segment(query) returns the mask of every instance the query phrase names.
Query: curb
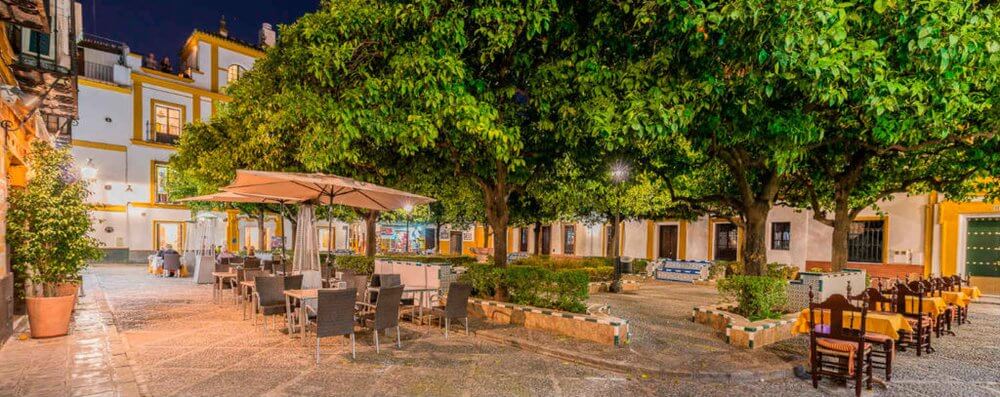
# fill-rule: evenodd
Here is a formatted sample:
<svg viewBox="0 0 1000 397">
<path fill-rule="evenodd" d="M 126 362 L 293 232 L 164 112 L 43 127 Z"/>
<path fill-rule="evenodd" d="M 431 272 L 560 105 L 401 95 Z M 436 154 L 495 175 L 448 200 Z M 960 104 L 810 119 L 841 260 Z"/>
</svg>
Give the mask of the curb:
<svg viewBox="0 0 1000 397">
<path fill-rule="evenodd" d="M 735 383 L 740 382 L 773 380 L 793 377 L 792 366 L 781 370 L 720 372 L 716 371 L 688 371 L 645 366 L 618 361 L 608 360 L 555 348 L 518 338 L 513 338 L 496 334 L 490 331 L 474 331 L 474 335 L 489 341 L 518 348 L 522 350 L 540 354 L 591 367 L 626 374 L 641 373 L 645 375 L 676 378 L 692 378 L 702 380 L 712 380 Z"/>
</svg>

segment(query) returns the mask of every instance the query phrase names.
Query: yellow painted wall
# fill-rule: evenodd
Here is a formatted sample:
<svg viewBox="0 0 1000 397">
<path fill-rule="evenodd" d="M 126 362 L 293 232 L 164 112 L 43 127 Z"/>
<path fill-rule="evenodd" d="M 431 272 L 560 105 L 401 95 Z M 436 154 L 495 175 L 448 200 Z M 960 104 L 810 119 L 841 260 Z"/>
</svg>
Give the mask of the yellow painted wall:
<svg viewBox="0 0 1000 397">
<path fill-rule="evenodd" d="M 960 215 L 1000 214 L 1000 202 L 972 202 L 960 203 L 947 201 L 939 204 L 939 215 L 941 248 L 940 255 L 941 273 L 945 276 L 956 274 L 958 257 L 960 230 Z"/>
</svg>

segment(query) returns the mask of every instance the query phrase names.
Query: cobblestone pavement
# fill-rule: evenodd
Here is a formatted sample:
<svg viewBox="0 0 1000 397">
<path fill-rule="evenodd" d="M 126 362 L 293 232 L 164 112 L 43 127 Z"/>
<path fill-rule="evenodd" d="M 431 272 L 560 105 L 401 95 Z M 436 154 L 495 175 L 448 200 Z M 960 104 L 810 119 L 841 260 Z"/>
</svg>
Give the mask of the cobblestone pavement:
<svg viewBox="0 0 1000 397">
<path fill-rule="evenodd" d="M 101 291 L 85 289 L 86 295 L 80 298 L 74 314 L 71 334 L 65 337 L 37 340 L 11 338 L 0 351 L 0 396 L 140 396 L 134 373 L 129 365 L 122 339 L 113 324 Z M 93 276 L 85 275 L 85 285 L 93 285 Z"/>
<path fill-rule="evenodd" d="M 141 266 L 97 265 L 85 278 L 87 297 L 81 299 L 71 336 L 42 341 L 10 341 L 0 352 L 0 395 L 140 395 L 163 396 L 226 395 L 487 395 L 695 395 L 699 396 L 746 395 L 853 395 L 853 390 L 825 383 L 817 391 L 807 382 L 788 377 L 763 382 L 726 382 L 704 378 L 650 376 L 639 371 L 623 373 L 582 366 L 455 332 L 446 340 L 439 329 L 404 324 L 402 349 L 387 345 L 376 355 L 369 331 L 358 333 L 358 359 L 350 360 L 348 341 L 334 337 L 323 339 L 321 364 L 314 364 L 314 345 L 303 346 L 300 341 L 273 329 L 266 332 L 243 319 L 237 305 L 212 303 L 210 286 L 193 284 L 190 279 L 162 279 L 147 275 Z M 662 365 L 684 366 L 685 358 L 697 366 L 730 368 L 772 365 L 790 367 L 806 349 L 801 337 L 767 351 L 747 352 L 735 351 L 688 320 L 692 306 L 716 299 L 711 288 L 655 283 L 644 286 L 638 295 L 596 295 L 592 300 L 611 304 L 616 314 L 632 320 L 635 343 L 628 349 L 612 349 L 546 334 L 532 334 L 535 339 L 599 355 L 650 355 Z M 992 337 L 1000 331 L 1000 306 L 975 305 L 973 323 L 959 329 L 959 336 L 934 341 L 939 352 L 919 359 L 903 352 L 889 388 L 877 387 L 873 395 L 1000 395 L 1000 349 Z"/>
</svg>

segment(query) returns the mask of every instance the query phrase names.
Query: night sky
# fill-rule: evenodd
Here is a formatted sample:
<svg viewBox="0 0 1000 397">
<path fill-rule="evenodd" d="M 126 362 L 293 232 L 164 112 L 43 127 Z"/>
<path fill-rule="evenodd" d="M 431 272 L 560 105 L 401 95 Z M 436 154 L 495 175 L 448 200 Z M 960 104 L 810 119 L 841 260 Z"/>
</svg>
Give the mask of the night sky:
<svg viewBox="0 0 1000 397">
<path fill-rule="evenodd" d="M 142 0 L 81 0 L 84 17 L 84 31 L 88 33 L 127 43 L 132 52 L 144 54 L 152 52 L 159 58 L 167 55 L 176 63 L 179 50 L 192 31 L 198 29 L 216 32 L 221 15 L 225 15 L 230 36 L 253 44 L 257 43 L 257 31 L 263 22 L 271 23 L 277 31 L 278 25 L 292 22 L 305 13 L 316 10 L 320 0 Z"/>
</svg>

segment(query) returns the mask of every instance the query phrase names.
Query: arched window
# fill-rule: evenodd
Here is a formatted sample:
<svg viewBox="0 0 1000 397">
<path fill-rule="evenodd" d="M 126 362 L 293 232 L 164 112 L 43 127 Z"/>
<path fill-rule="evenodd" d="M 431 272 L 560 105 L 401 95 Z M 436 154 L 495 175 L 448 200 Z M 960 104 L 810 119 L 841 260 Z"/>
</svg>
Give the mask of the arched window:
<svg viewBox="0 0 1000 397">
<path fill-rule="evenodd" d="M 228 74 L 227 83 L 231 84 L 241 77 L 246 70 L 243 66 L 236 64 L 228 66 L 227 70 Z"/>
</svg>

